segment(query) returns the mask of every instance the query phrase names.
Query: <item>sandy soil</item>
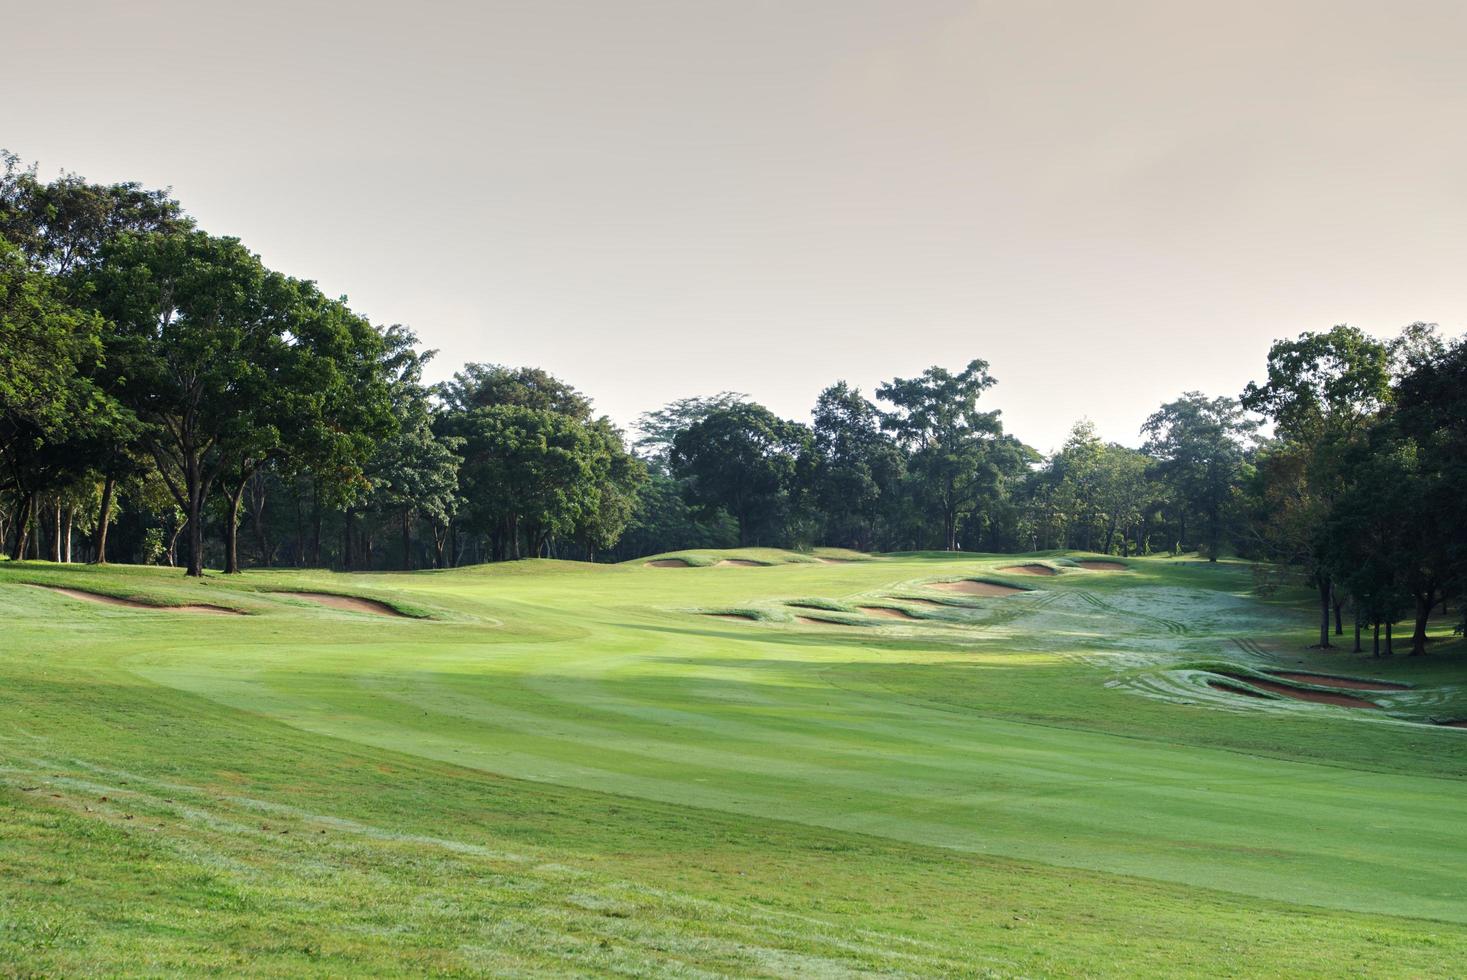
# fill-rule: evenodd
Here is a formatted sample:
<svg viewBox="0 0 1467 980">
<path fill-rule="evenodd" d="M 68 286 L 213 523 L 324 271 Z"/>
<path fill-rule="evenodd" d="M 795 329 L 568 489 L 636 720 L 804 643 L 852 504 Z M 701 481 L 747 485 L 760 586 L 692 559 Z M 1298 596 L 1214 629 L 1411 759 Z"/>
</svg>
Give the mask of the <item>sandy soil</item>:
<svg viewBox="0 0 1467 980">
<path fill-rule="evenodd" d="M 797 622 L 808 625 L 823 626 L 849 626 L 850 624 L 829 620 L 812 617 L 796 616 L 795 618 Z"/>
<path fill-rule="evenodd" d="M 401 612 L 385 603 L 365 598 L 324 593 L 302 592 L 288 592 L 283 594 L 304 599 L 330 608 L 347 611 L 397 617 L 405 616 Z"/>
<path fill-rule="evenodd" d="M 870 606 L 860 606 L 859 609 L 866 614 L 879 617 L 903 620 L 915 620 L 919 618 L 902 610 L 890 607 Z"/>
<path fill-rule="evenodd" d="M 933 583 L 927 587 L 942 591 L 981 596 L 1006 596 L 1020 593 L 1026 590 L 995 583 L 966 580 L 953 582 Z"/>
<path fill-rule="evenodd" d="M 1022 564 L 1002 568 L 998 571 L 1013 574 L 1020 574 L 1044 576 L 1053 576 L 1059 573 L 1047 566 L 1039 564 Z"/>
<path fill-rule="evenodd" d="M 663 568 L 685 568 L 692 567 L 689 563 L 681 559 L 660 559 L 644 563 L 646 567 Z"/>
<path fill-rule="evenodd" d="M 764 563 L 750 560 L 740 559 L 722 559 L 715 564 L 719 566 L 748 567 L 765 567 Z"/>
<path fill-rule="evenodd" d="M 1128 570 L 1128 566 L 1119 562 L 1115 562 L 1096 560 L 1087 560 L 1076 562 L 1077 566 L 1083 569 L 1094 571 L 1123 571 Z"/>
<path fill-rule="evenodd" d="M 239 611 L 223 607 L 204 604 L 195 604 L 172 606 L 160 606 L 112 596 L 63 587 L 36 586 L 77 599 L 105 605 L 149 611 L 184 612 L 215 615 L 243 615 Z"/>
<path fill-rule="evenodd" d="M 1385 682 L 1371 682 L 1340 678 L 1308 673 L 1269 671 L 1273 675 L 1283 679 L 1323 686 L 1345 689 L 1382 691 L 1389 690 L 1409 690 L 1409 686 Z"/>
<path fill-rule="evenodd" d="M 1300 700 L 1346 707 L 1378 709 L 1380 706 L 1366 700 L 1348 695 L 1298 689 L 1284 684 L 1271 682 L 1252 677 L 1237 675 L 1223 675 L 1250 684 L 1257 688 Z"/>
</svg>

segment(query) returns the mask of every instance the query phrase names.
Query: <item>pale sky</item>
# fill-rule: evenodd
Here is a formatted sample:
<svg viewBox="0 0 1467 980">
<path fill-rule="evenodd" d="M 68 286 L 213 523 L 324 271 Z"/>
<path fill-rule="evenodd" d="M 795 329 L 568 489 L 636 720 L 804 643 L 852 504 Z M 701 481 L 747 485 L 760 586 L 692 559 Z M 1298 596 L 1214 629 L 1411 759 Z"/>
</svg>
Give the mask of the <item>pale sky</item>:
<svg viewBox="0 0 1467 980">
<path fill-rule="evenodd" d="M 64 167 L 96 180 L 168 185 L 208 231 L 239 236 L 276 269 L 316 280 L 378 323 L 406 322 L 439 354 L 438 376 L 467 360 L 539 365 L 574 383 L 620 423 L 676 397 L 735 389 L 802 421 L 820 388 L 841 377 L 870 391 L 882 379 L 984 357 L 1000 382 L 989 397 L 1011 430 L 1043 451 L 1056 447 L 1077 417 L 1090 416 L 1105 437 L 1133 444 L 1144 416 L 1185 389 L 1233 394 L 1260 373 L 1269 340 L 1346 321 L 1383 335 L 1419 318 L 1461 333 L 1467 313 L 1467 3 L 1445 2 L 1014 2 L 722 0 L 327 3 L 0 0 L 0 143 L 51 174 Z"/>
</svg>

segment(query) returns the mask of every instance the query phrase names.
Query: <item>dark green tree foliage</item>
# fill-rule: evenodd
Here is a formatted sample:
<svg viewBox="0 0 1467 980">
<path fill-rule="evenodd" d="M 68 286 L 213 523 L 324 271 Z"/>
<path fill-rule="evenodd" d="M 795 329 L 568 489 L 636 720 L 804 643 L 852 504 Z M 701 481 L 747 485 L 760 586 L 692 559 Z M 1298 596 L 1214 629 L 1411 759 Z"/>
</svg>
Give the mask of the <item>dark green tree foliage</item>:
<svg viewBox="0 0 1467 980">
<path fill-rule="evenodd" d="M 0 237 L 0 467 L 0 489 L 7 489 L 19 500 L 11 557 L 20 558 L 35 508 L 37 493 L 61 490 L 86 468 L 90 450 L 127 419 L 90 379 L 101 359 L 101 318 L 70 305 L 54 277 L 29 269 L 19 249 Z"/>
<path fill-rule="evenodd" d="M 380 341 L 371 327 L 339 303 L 324 299 L 313 287 L 270 272 L 236 240 L 194 233 L 124 235 L 107 245 L 93 281 L 97 302 L 114 326 L 107 343 L 111 387 L 119 401 L 146 425 L 139 438 L 188 520 L 188 574 L 202 575 L 204 507 L 218 481 L 227 478 L 226 570 L 238 570 L 236 535 L 238 503 L 245 484 L 260 467 L 295 448 L 344 467 L 361 465 L 348 457 L 391 429 L 384 388 L 372 382 Z"/>
<path fill-rule="evenodd" d="M 690 499 L 708 515 L 721 508 L 731 514 L 739 529 L 740 546 L 783 542 L 794 507 L 800 460 L 809 453 L 811 437 L 807 427 L 780 419 L 762 405 L 741 403 L 713 411 L 674 437 L 670 461 L 673 474 L 686 481 Z"/>
<path fill-rule="evenodd" d="M 1333 588 L 1325 536 L 1333 500 L 1342 492 L 1346 476 L 1339 465 L 1362 429 L 1391 400 L 1388 347 L 1349 325 L 1339 325 L 1324 333 L 1304 333 L 1293 339 L 1274 342 L 1268 356 L 1266 382 L 1249 384 L 1242 397 L 1243 408 L 1262 414 L 1275 424 L 1276 441 L 1264 455 L 1257 498 L 1261 503 L 1257 516 L 1258 541 L 1265 556 L 1301 567 L 1317 588 L 1321 607 L 1320 647 L 1330 647 L 1329 618 Z"/>
<path fill-rule="evenodd" d="M 645 460 L 666 471 L 670 462 L 673 441 L 678 434 L 717 411 L 748 403 L 749 399 L 741 393 L 727 391 L 708 397 L 693 397 L 676 400 L 657 410 L 644 413 L 637 419 L 636 430 L 641 434 L 634 444 L 634 448 Z"/>
<path fill-rule="evenodd" d="M 568 384 L 539 369 L 470 364 L 437 390 L 444 407 L 436 425 L 439 434 L 460 439 L 463 461 L 459 477 L 462 523 L 474 533 L 488 538 L 495 559 L 552 554 L 559 540 L 579 541 L 589 555 L 609 547 L 630 519 L 631 500 L 645 471 L 626 451 L 621 434 L 607 420 L 593 418 L 590 400 Z"/>
<path fill-rule="evenodd" d="M 1141 431 L 1149 438 L 1142 450 L 1156 459 L 1158 477 L 1171 486 L 1184 518 L 1194 518 L 1202 527 L 1201 541 L 1210 561 L 1217 561 L 1234 513 L 1233 503 L 1248 455 L 1248 444 L 1258 425 L 1245 416 L 1237 400 L 1227 397 L 1209 398 L 1198 392 L 1190 392 L 1163 406 L 1147 420 Z"/>
<path fill-rule="evenodd" d="M 433 415 L 428 390 L 422 383 L 423 367 L 436 352 L 416 350 L 417 337 L 408 329 L 396 325 L 384 332 L 385 362 L 395 432 L 376 446 L 366 471 L 374 507 L 399 517 L 402 537 L 402 568 L 409 570 L 413 567 L 412 529 L 418 519 L 427 519 L 433 531 L 435 566 L 445 567 L 449 528 L 458 508 L 459 437 L 437 435 L 433 429 Z"/>
<path fill-rule="evenodd" d="M 1405 512 L 1403 538 L 1415 546 L 1406 574 L 1414 605 L 1413 653 L 1424 652 L 1426 619 L 1437 602 L 1450 595 L 1462 610 L 1467 594 L 1467 498 L 1467 339 L 1460 339 L 1449 347 L 1436 342 L 1429 332 L 1408 330 L 1405 339 L 1421 341 L 1400 360 L 1405 372 L 1397 385 L 1394 423 L 1401 437 L 1415 448 L 1415 472 L 1396 479 L 1409 482 L 1413 506 Z"/>
<path fill-rule="evenodd" d="M 821 392 L 814 410 L 813 427 L 814 452 L 813 502 L 824 521 L 824 539 L 827 543 L 864 550 L 873 549 L 884 514 L 897 497 L 904 467 L 900 450 L 881 428 L 881 412 L 858 390 L 841 381 Z"/>
<path fill-rule="evenodd" d="M 936 365 L 915 379 L 894 379 L 878 388 L 877 395 L 896 409 L 883 419 L 883 424 L 908 454 L 907 469 L 920 500 L 941 518 L 943 548 L 950 551 L 958 549 L 957 530 L 964 517 L 1000 492 L 1004 471 L 1015 455 L 1012 446 L 1005 445 L 998 411 L 980 411 L 976 405 L 982 393 L 997 382 L 988 374 L 988 363 L 975 359 L 956 375 Z"/>
</svg>

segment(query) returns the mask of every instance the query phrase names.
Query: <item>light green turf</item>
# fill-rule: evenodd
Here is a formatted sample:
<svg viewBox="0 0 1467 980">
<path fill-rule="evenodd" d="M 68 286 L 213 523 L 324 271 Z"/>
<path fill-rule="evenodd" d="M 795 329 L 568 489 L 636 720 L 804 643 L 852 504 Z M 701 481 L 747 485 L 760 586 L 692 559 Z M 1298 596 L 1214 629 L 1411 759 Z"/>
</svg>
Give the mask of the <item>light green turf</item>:
<svg viewBox="0 0 1467 980">
<path fill-rule="evenodd" d="M 793 554 L 764 550 L 683 553 L 685 569 L 539 562 L 403 575 L 260 572 L 189 583 L 170 570 L 0 564 L 0 964 L 43 970 L 164 971 L 194 966 L 274 972 L 369 970 L 806 973 L 879 970 L 916 973 L 1365 972 L 1451 975 L 1467 948 L 1467 732 L 1422 723 L 1467 715 L 1458 640 L 1438 639 L 1429 658 L 1385 661 L 1305 651 L 1311 614 L 1301 597 L 1260 603 L 1242 566 L 1146 558 L 1123 572 L 1082 571 L 1068 554 L 1029 556 L 1058 574 L 1017 575 L 1012 556 Z M 1385 711 L 1354 710 L 1217 691 L 1215 670 L 1252 674 L 1279 667 L 1407 682 L 1412 689 L 1373 696 Z M 99 606 L 34 587 L 48 582 L 156 603 L 209 603 L 250 614 L 231 617 Z M 278 591 L 296 589 L 373 596 L 410 614 L 393 618 L 326 609 Z M 932 587 L 966 578 L 1028 589 L 1008 596 L 971 596 Z M 904 610 L 911 620 L 872 615 L 870 606 Z"/>
</svg>

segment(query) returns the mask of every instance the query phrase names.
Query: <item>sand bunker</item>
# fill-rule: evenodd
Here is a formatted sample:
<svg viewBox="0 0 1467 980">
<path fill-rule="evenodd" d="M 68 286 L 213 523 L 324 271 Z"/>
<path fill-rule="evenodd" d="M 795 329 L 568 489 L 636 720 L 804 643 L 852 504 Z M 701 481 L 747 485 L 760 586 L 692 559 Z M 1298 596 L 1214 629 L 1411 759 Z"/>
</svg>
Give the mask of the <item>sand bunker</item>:
<svg viewBox="0 0 1467 980">
<path fill-rule="evenodd" d="M 815 556 L 818 562 L 830 564 L 844 564 L 859 561 L 859 559 L 837 558 L 819 556 Z"/>
<path fill-rule="evenodd" d="M 1058 574 L 1054 569 L 1045 565 L 1032 563 L 1005 567 L 998 570 L 1006 573 L 1045 576 L 1053 576 Z"/>
<path fill-rule="evenodd" d="M 103 594 L 68 588 L 42 585 L 37 587 L 68 596 L 80 600 L 106 605 L 148 611 L 184 612 L 215 615 L 244 615 L 237 610 L 206 604 L 193 604 L 169 606 L 155 605 Z"/>
<path fill-rule="evenodd" d="M 1434 722 L 1437 726 L 1467 729 L 1467 719 L 1460 720 L 1440 721 Z"/>
<path fill-rule="evenodd" d="M 977 596 L 1007 596 L 1027 591 L 1020 588 L 988 582 L 969 580 L 951 582 L 932 583 L 928 587 L 937 590 Z"/>
<path fill-rule="evenodd" d="M 1271 671 L 1272 675 L 1283 679 L 1322 686 L 1345 689 L 1382 691 L 1393 690 L 1411 690 L 1407 685 L 1384 682 L 1363 681 L 1308 673 Z"/>
<path fill-rule="evenodd" d="M 859 609 L 866 614 L 874 616 L 902 620 L 915 620 L 919 618 L 903 610 L 891 607 L 871 606 L 860 606 Z"/>
<path fill-rule="evenodd" d="M 1128 570 L 1128 566 L 1124 564 L 1117 562 L 1098 560 L 1084 560 L 1076 563 L 1077 566 L 1083 569 L 1094 571 L 1123 571 Z"/>
<path fill-rule="evenodd" d="M 1209 687 L 1226 693 L 1234 694 L 1253 698 L 1266 699 L 1265 696 L 1257 691 L 1251 690 L 1217 681 L 1207 681 Z"/>
<path fill-rule="evenodd" d="M 663 568 L 685 568 L 692 567 L 689 562 L 682 559 L 659 559 L 644 563 L 646 567 Z"/>
<path fill-rule="evenodd" d="M 358 597 L 325 593 L 303 592 L 288 592 L 283 594 L 313 602 L 331 608 L 346 611 L 396 617 L 404 617 L 403 613 L 388 604 L 375 600 Z"/>
<path fill-rule="evenodd" d="M 1256 688 L 1299 700 L 1345 707 L 1378 709 L 1380 706 L 1366 700 L 1348 695 L 1306 690 L 1243 675 L 1223 675 L 1235 680 L 1244 682 Z"/>
<path fill-rule="evenodd" d="M 930 599 L 922 598 L 914 598 L 900 597 L 900 601 L 908 604 L 928 607 L 948 609 L 953 607 L 946 603 Z"/>
<path fill-rule="evenodd" d="M 749 567 L 765 567 L 764 563 L 743 559 L 722 559 L 715 564 L 718 566 Z"/>
<path fill-rule="evenodd" d="M 796 616 L 796 621 L 802 624 L 820 626 L 850 626 L 851 624 L 838 621 L 818 618 L 814 617 Z"/>
</svg>

